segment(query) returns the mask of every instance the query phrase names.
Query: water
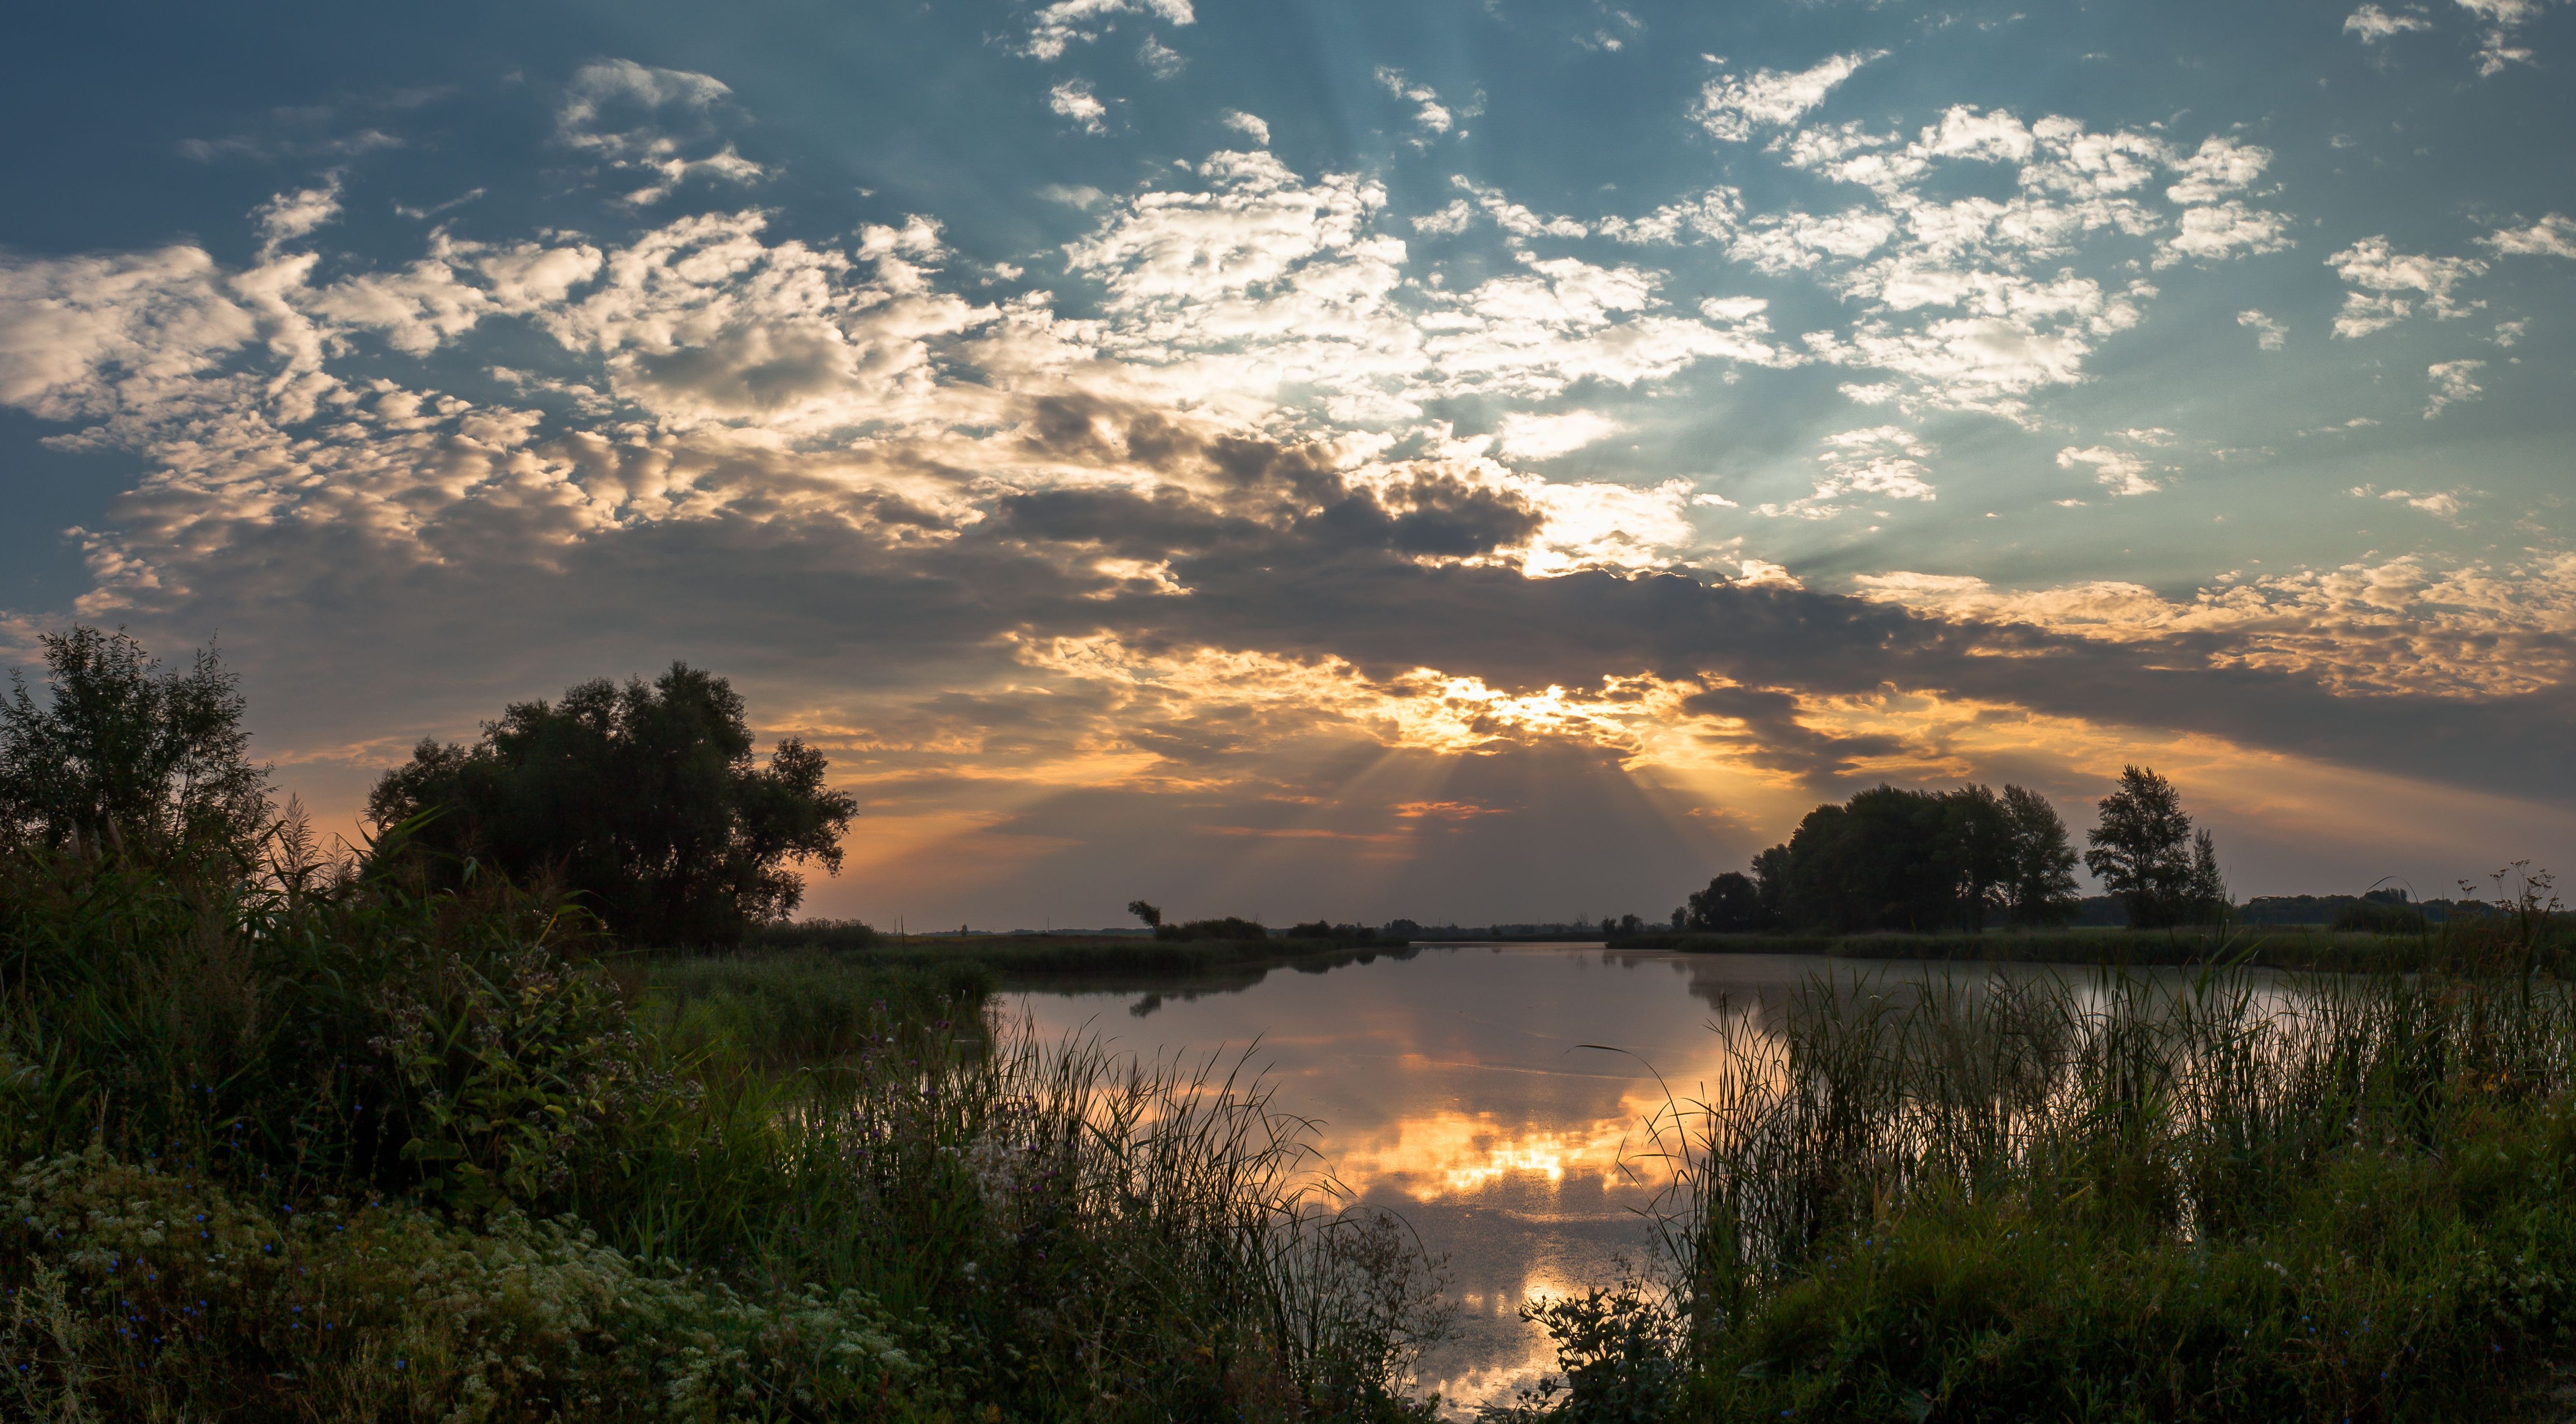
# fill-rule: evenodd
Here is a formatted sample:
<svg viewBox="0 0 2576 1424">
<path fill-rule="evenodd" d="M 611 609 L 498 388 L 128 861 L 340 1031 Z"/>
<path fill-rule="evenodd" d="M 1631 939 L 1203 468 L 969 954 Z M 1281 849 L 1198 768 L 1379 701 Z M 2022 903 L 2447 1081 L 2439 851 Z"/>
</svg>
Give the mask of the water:
<svg viewBox="0 0 2576 1424">
<path fill-rule="evenodd" d="M 1460 1316 L 1457 1336 L 1424 1362 L 1419 1384 L 1457 1405 L 1506 1398 L 1553 1367 L 1545 1335 L 1517 1317 L 1523 1302 L 1617 1280 L 1623 1259 L 1643 1263 L 1653 1249 L 1643 1212 L 1664 1184 L 1642 1125 L 1674 1095 L 1687 1099 L 1720 1061 L 1710 1023 L 1721 1000 L 1738 1010 L 1781 1001 L 1815 973 L 1921 978 L 1926 966 L 1788 956 L 1688 956 L 1576 946 L 1441 946 L 1319 972 L 1273 971 L 1250 987 L 1137 993 L 1027 993 L 1015 1001 L 1048 1035 L 1088 1030 L 1137 1053 L 1255 1048 L 1282 1109 L 1318 1120 L 1320 1149 L 1362 1201 L 1395 1209 L 1446 1262 Z"/>
</svg>

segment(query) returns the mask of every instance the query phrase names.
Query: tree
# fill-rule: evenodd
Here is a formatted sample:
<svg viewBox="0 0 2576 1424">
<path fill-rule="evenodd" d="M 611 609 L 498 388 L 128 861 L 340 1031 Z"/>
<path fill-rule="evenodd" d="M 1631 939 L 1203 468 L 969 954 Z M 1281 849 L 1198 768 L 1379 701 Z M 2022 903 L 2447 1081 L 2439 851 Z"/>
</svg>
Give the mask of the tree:
<svg viewBox="0 0 2576 1424">
<path fill-rule="evenodd" d="M 2181 922 L 2191 914 L 2194 874 L 2191 821 L 2182 809 L 2177 789 L 2150 769 L 2124 767 L 2120 790 L 2098 803 L 2102 820 L 2087 836 L 2091 846 L 2083 862 L 2124 905 L 2132 927 L 2163 927 Z"/>
<path fill-rule="evenodd" d="M 1757 888 L 1752 880 L 1742 873 L 1728 872 L 1715 877 L 1705 889 L 1692 894 L 1681 914 L 1684 922 L 1676 927 L 1695 931 L 1718 933 L 1754 931 L 1769 927 Z"/>
<path fill-rule="evenodd" d="M 2225 884 L 2216 860 L 2213 834 L 2205 828 L 2194 831 L 2191 868 L 2185 895 L 2187 917 L 2192 924 L 2223 924 L 2230 906 Z"/>
<path fill-rule="evenodd" d="M 2011 867 L 2001 894 L 2011 924 L 2022 927 L 2063 925 L 2074 917 L 2079 907 L 2078 884 L 2073 872 L 2078 861 L 2063 820 L 2045 797 L 2017 785 L 2006 785 L 2001 801 L 2011 830 Z"/>
<path fill-rule="evenodd" d="M 1159 928 L 1162 923 L 1162 912 L 1159 908 L 1140 898 L 1131 902 L 1127 908 L 1129 913 L 1135 916 L 1148 928 Z"/>
<path fill-rule="evenodd" d="M 676 663 L 656 683 L 592 681 L 568 689 L 561 702 L 513 703 L 473 747 L 423 740 L 409 765 L 385 773 L 369 796 L 369 815 L 383 827 L 430 813 L 408 838 L 406 851 L 439 875 L 459 877 L 469 862 L 483 861 L 517 879 L 559 876 L 617 934 L 645 943 L 720 943 L 738 940 L 752 925 L 785 917 L 801 899 L 804 881 L 786 863 L 814 861 L 836 874 L 843 860 L 839 839 L 857 810 L 852 796 L 825 788 L 826 759 L 797 739 L 783 740 L 764 768 L 756 766 L 743 701 L 722 678 Z"/>
<path fill-rule="evenodd" d="M 40 702 L 13 669 L 11 697 L 0 703 L 0 843 L 36 844 L 50 849 L 107 844 L 167 854 L 214 851 L 248 860 L 269 813 L 267 769 L 249 763 L 238 681 L 210 647 L 197 653 L 188 671 L 165 671 L 129 634 L 76 625 L 69 634 L 40 636 L 48 674 L 47 696 Z"/>
<path fill-rule="evenodd" d="M 1942 824 L 1938 854 L 1948 873 L 1960 922 L 1971 931 L 1983 931 L 1989 910 L 1996 906 L 2013 871 L 2015 845 L 2012 820 L 2004 803 L 1987 786 L 1973 783 L 1941 796 Z"/>
</svg>

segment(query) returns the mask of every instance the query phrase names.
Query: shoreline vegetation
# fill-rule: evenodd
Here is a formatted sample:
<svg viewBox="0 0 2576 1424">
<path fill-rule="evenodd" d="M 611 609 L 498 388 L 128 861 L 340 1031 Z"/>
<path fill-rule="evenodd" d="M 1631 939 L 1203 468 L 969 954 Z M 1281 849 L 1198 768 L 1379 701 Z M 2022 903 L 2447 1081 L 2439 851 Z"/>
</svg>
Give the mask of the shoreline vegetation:
<svg viewBox="0 0 2576 1424">
<path fill-rule="evenodd" d="M 721 678 L 577 689 L 595 717 L 512 709 L 529 740 L 417 753 L 414 782 L 467 785 L 490 834 L 533 855 L 554 789 L 643 745 L 698 747 L 693 843 L 729 847 L 714 882 L 603 842 L 578 863 L 616 894 L 487 861 L 434 804 L 332 853 L 245 759 L 238 692 L 210 654 L 167 674 L 120 634 L 47 638 L 52 687 L 0 705 L 0 1413 L 48 1420 L 569 1420 L 1429 1424 L 1411 1372 L 1449 1323 L 1439 1268 L 1399 1218 L 1348 1200 L 1299 1119 L 1234 1059 L 1134 1059 L 1000 1018 L 992 994 L 1021 976 L 1310 969 L 1419 946 L 1199 920 L 1150 939 L 889 941 L 860 925 L 777 925 L 802 886 L 780 859 L 838 803 L 817 799 L 820 759 L 759 771 Z M 1643 1125 L 1674 1184 L 1650 1216 L 1657 1250 L 1628 1280 L 1524 1305 L 1557 1346 L 1558 1372 L 1484 1421 L 2419 1420 L 2542 1416 L 2576 1316 L 2576 1010 L 2569 925 L 2546 874 L 2510 867 L 2495 898 L 2403 933 L 2030 929 L 1987 935 L 1684 935 L 1676 949 L 1922 958 L 2089 952 L 2114 963 L 2055 975 L 1814 975 L 1787 1003 L 1716 1004 L 1717 1068 Z M 622 948 L 613 917 L 717 930 L 748 950 L 644 953 Z M 1918 829 L 1991 820 L 1985 796 L 1863 802 Z"/>
</svg>

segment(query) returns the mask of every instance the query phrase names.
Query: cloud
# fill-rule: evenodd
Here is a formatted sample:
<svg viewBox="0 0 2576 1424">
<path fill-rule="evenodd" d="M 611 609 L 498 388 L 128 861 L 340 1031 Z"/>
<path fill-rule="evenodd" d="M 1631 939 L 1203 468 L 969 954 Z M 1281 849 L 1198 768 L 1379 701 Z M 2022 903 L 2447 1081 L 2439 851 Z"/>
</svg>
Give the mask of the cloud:
<svg viewBox="0 0 2576 1424">
<path fill-rule="evenodd" d="M 1072 43 L 1093 43 L 1120 19 L 1132 17 L 1154 18 L 1178 27 L 1193 24 L 1195 17 L 1191 0 L 1055 0 L 1034 12 L 1022 49 L 1029 57 L 1050 61 L 1060 58 Z"/>
<path fill-rule="evenodd" d="M 2468 490 L 2421 493 L 2398 489 L 2381 491 L 2370 485 L 2353 487 L 2346 493 L 2357 498 L 2372 498 L 2404 504 L 2410 508 L 2448 520 L 2455 520 L 2463 510 Z"/>
<path fill-rule="evenodd" d="M 1517 413 L 1505 416 L 1498 427 L 1499 447 L 1505 455 L 1518 459 L 1546 461 L 1623 432 L 1625 427 L 1618 422 L 1592 411 L 1576 411 L 1552 415 Z"/>
<path fill-rule="evenodd" d="M 1448 107 L 1440 103 L 1437 94 L 1431 87 L 1409 81 L 1399 69 L 1380 65 L 1374 72 L 1376 83 L 1393 97 L 1418 106 L 1413 115 L 1413 123 L 1427 135 L 1445 134 L 1452 130 L 1458 116 Z"/>
<path fill-rule="evenodd" d="M 2258 310 L 2250 309 L 2237 313 L 2237 325 L 2255 330 L 2259 349 L 2276 352 L 2286 347 L 2287 326 Z"/>
<path fill-rule="evenodd" d="M 588 63 L 574 74 L 556 111 L 556 142 L 607 163 L 609 171 L 644 176 L 648 181 L 622 198 L 629 206 L 644 207 L 660 201 L 686 180 L 704 178 L 741 185 L 767 178 L 767 168 L 741 155 L 730 141 L 694 158 L 686 150 L 712 147 L 729 112 L 731 89 L 716 78 L 701 73 L 644 66 L 628 59 Z"/>
<path fill-rule="evenodd" d="M 2429 30 L 2433 27 L 2429 21 L 2417 15 L 2399 12 L 2394 14 L 2375 4 L 2364 4 L 2346 18 L 2341 26 L 2344 33 L 2356 35 L 2365 45 L 2371 45 L 2406 32 Z"/>
<path fill-rule="evenodd" d="M 1098 135 L 1107 133 L 1106 107 L 1094 94 L 1088 80 L 1068 79 L 1055 84 L 1049 92 L 1049 108 L 1055 113 L 1073 122 L 1087 133 Z"/>
<path fill-rule="evenodd" d="M 2426 371 L 2432 390 L 2423 416 L 2434 420 L 2448 406 L 2475 401 L 2481 397 L 2483 389 L 2471 378 L 2488 364 L 2484 360 L 2466 359 L 2433 364 Z"/>
<path fill-rule="evenodd" d="M 1725 142 L 1749 141 L 1756 129 L 1790 125 L 1823 103 L 1833 90 L 1869 61 L 1883 56 L 1883 52 L 1837 54 L 1804 71 L 1759 70 L 1748 76 L 1719 75 L 1706 82 L 1689 115 L 1713 136 Z"/>
<path fill-rule="evenodd" d="M 1266 148 L 1270 142 L 1271 132 L 1268 123 L 1259 117 L 1240 110 L 1226 110 L 1220 116 L 1220 120 L 1225 126 L 1249 136 L 1256 145 Z"/>
<path fill-rule="evenodd" d="M 2181 214 L 2179 231 L 2161 244 L 2154 265 L 2161 270 L 2185 260 L 2224 261 L 2242 251 L 2246 256 L 2281 252 L 2296 245 L 2286 234 L 2289 221 L 2282 214 L 2247 208 L 2243 203 L 2231 200 L 2222 204 L 2190 208 Z"/>
<path fill-rule="evenodd" d="M 1164 44 L 1156 36 L 1148 35 L 1139 47 L 1137 62 L 1156 78 L 1166 80 L 1176 77 L 1188 65 L 1186 57 Z"/>
<path fill-rule="evenodd" d="M 2530 49 L 2512 44 L 2515 31 L 2538 18 L 2545 7 L 2546 0 L 2456 0 L 2460 7 L 2472 13 L 2488 25 L 2481 38 L 2479 73 L 2483 77 L 2491 77 L 2502 72 L 2511 63 L 2532 63 L 2534 54 Z"/>
<path fill-rule="evenodd" d="M 1814 481 L 1810 495 L 1786 504 L 1762 504 L 1755 512 L 1769 518 L 1827 519 L 1849 511 L 1857 496 L 1888 500 L 1934 501 L 1938 495 L 1921 460 L 1933 452 L 1916 434 L 1900 426 L 1884 425 L 1841 432 L 1823 437 L 1824 452 L 1817 457 L 1827 472 Z"/>
<path fill-rule="evenodd" d="M 1477 206 L 1509 236 L 1522 239 L 1542 237 L 1577 238 L 1588 235 L 1590 227 L 1582 220 L 1560 215 L 1540 215 L 1524 205 L 1511 201 L 1501 190 L 1478 184 L 1462 175 L 1452 177 L 1453 185 L 1469 194 Z M 1417 221 L 1417 229 L 1434 231 Z"/>
<path fill-rule="evenodd" d="M 2150 476 L 2151 466 L 2143 459 L 2133 454 L 2099 446 L 2078 448 L 2070 446 L 2060 449 L 2055 460 L 2061 469 L 2076 469 L 2079 465 L 2091 467 L 2097 482 L 2117 497 L 2143 495 L 2162 491 L 2163 485 Z"/>
<path fill-rule="evenodd" d="M 339 175 L 333 173 L 319 186 L 292 193 L 279 193 L 253 211 L 253 217 L 264 253 L 272 254 L 284 244 L 304 238 L 341 215 Z"/>
<path fill-rule="evenodd" d="M 1086 210 L 1096 206 L 1106 200 L 1107 195 L 1100 189 L 1087 185 L 1048 184 L 1036 190 L 1036 195 L 1044 200 Z"/>
<path fill-rule="evenodd" d="M 2547 255 L 2576 258 L 2576 221 L 2563 214 L 2551 213 L 2526 227 L 2500 230 L 2479 240 L 2502 255 Z"/>
<path fill-rule="evenodd" d="M 2484 304 L 2475 300 L 2463 304 L 2454 298 L 2455 289 L 2468 279 L 2485 274 L 2486 264 L 2476 259 L 2397 254 L 2384 236 L 2373 236 L 2333 254 L 2326 262 L 2348 283 L 2363 290 L 2348 292 L 2334 326 L 2336 336 L 2357 339 L 2406 319 L 2414 311 L 2416 300 L 2395 294 L 2403 292 L 2423 293 L 2423 307 L 2438 319 L 2453 319 Z"/>
<path fill-rule="evenodd" d="M 2096 581 L 2025 591 L 1996 590 L 1981 579 L 1904 573 L 1858 577 L 1863 597 L 1954 617 L 2026 624 L 2083 637 L 2122 643 L 2190 638 L 2196 655 L 2212 667 L 2260 669 L 2306 676 L 2344 696 L 2468 699 L 2524 696 L 2561 683 L 2576 663 L 2576 554 L 2538 552 L 2521 564 L 2457 563 L 2445 567 L 2418 555 L 2242 579 L 2232 575 L 2184 600 L 2169 600 L 2134 582 Z"/>
</svg>

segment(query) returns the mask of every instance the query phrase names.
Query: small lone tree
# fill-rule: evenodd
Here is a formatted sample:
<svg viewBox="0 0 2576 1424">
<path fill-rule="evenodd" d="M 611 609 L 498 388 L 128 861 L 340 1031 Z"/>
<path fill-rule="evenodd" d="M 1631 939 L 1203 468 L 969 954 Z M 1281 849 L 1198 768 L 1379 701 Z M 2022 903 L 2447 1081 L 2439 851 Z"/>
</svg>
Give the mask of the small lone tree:
<svg viewBox="0 0 2576 1424">
<path fill-rule="evenodd" d="M 1756 886 L 1748 876 L 1738 872 L 1726 872 L 1714 878 L 1705 889 L 1691 894 L 1684 912 L 1689 930 L 1717 933 L 1744 932 L 1766 928 L 1768 923 Z"/>
<path fill-rule="evenodd" d="M 677 663 L 656 683 L 593 681 L 570 688 L 560 703 L 513 703 L 473 747 L 422 741 L 410 764 L 385 773 L 369 797 L 369 815 L 382 826 L 434 811 L 408 843 L 434 877 L 452 877 L 475 858 L 519 879 L 555 875 L 583 895 L 608 928 L 636 942 L 679 944 L 731 943 L 755 924 L 784 917 L 801 899 L 803 881 L 786 862 L 816 861 L 835 874 L 843 861 L 839 838 L 857 811 L 852 796 L 825 788 L 826 759 L 797 739 L 782 740 L 766 768 L 756 766 L 743 701 L 722 678 Z"/>
<path fill-rule="evenodd" d="M 2017 926 L 2058 926 L 2071 921 L 2079 909 L 2078 886 L 2073 871 L 2079 860 L 2062 819 L 2044 796 L 2017 785 L 2006 785 L 2002 799 L 2011 834 L 2010 871 L 2002 892 L 2010 922 Z"/>
<path fill-rule="evenodd" d="M 1127 908 L 1129 913 L 1137 918 L 1148 928 L 1161 928 L 1163 916 L 1159 908 L 1140 898 L 1130 902 Z"/>
<path fill-rule="evenodd" d="M 197 653 L 187 671 L 167 671 L 121 628 L 113 633 L 76 625 L 68 634 L 40 636 L 48 672 L 47 695 L 40 701 L 13 669 L 11 695 L 0 703 L 0 844 L 36 844 L 52 850 L 109 845 L 157 854 L 218 852 L 246 860 L 253 855 L 269 811 L 267 769 L 249 763 L 238 681 L 210 647 Z"/>
<path fill-rule="evenodd" d="M 2124 767 L 2119 790 L 2099 803 L 2101 821 L 2087 836 L 2092 848 L 2084 854 L 2084 863 L 2124 905 L 2131 927 L 2163 927 L 2182 922 L 2193 912 L 2194 868 L 2192 826 L 2174 787 L 2150 768 Z"/>
</svg>

